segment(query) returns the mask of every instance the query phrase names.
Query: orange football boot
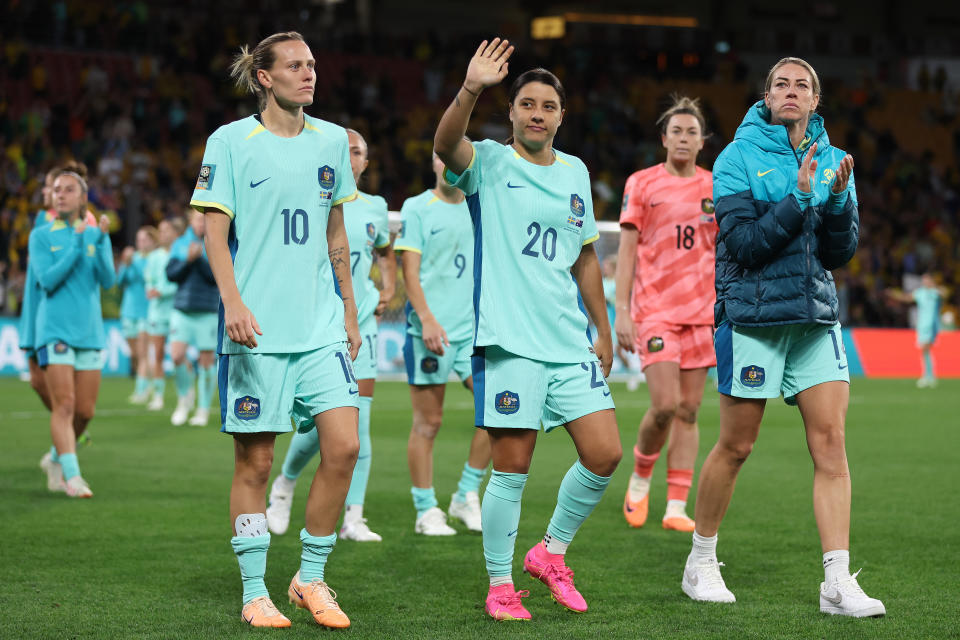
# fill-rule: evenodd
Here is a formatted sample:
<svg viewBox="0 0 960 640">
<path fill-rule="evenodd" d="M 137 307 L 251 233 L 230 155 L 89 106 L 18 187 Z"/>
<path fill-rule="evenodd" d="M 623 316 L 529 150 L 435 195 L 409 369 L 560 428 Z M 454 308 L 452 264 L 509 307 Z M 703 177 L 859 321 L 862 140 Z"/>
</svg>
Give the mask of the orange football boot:
<svg viewBox="0 0 960 640">
<path fill-rule="evenodd" d="M 299 570 L 292 579 L 288 592 L 290 602 L 301 608 L 308 609 L 316 622 L 322 626 L 330 628 L 349 628 L 350 620 L 340 607 L 336 601 L 336 594 L 323 580 L 315 579 L 307 584 L 300 583 L 300 575 Z"/>
<path fill-rule="evenodd" d="M 291 621 L 280 613 L 268 596 L 262 596 L 252 600 L 243 607 L 241 614 L 245 622 L 254 627 L 275 628 L 286 628 L 291 626 Z"/>
<path fill-rule="evenodd" d="M 648 514 L 649 493 L 640 500 L 635 502 L 630 500 L 629 488 L 626 493 L 623 505 L 623 512 L 627 522 L 631 527 L 638 528 L 642 527 L 646 522 Z"/>
</svg>

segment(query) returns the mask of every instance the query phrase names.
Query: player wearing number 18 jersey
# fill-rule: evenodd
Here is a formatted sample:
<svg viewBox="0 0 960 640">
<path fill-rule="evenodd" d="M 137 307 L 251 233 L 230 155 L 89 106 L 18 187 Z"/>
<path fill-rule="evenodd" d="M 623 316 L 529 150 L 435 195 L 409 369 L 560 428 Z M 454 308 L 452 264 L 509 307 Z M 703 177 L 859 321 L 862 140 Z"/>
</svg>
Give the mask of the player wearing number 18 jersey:
<svg viewBox="0 0 960 640">
<path fill-rule="evenodd" d="M 335 531 L 357 455 L 357 388 L 351 364 L 360 344 L 341 204 L 356 197 L 356 189 L 349 160 L 347 136 L 343 128 L 305 115 L 302 107 L 312 103 L 316 78 L 313 55 L 300 34 L 288 31 L 265 38 L 250 54 L 245 46 L 231 68 L 238 83 L 257 95 L 261 113 L 220 127 L 208 140 L 191 205 L 206 213 L 206 250 L 221 295 L 219 390 L 223 430 L 234 437 L 235 469 L 230 501 L 234 532 L 231 543 L 239 561 L 243 583 L 243 620 L 254 626 L 285 627 L 291 624 L 272 604 L 263 580 L 270 538 L 263 510 L 276 433 L 291 431 L 291 419 L 318 438 L 322 457 L 307 503 L 300 567 L 287 592 L 296 606 L 309 609 L 317 623 L 329 627 L 347 627 L 350 623 L 324 581 L 324 566 L 336 540 Z"/>
<path fill-rule="evenodd" d="M 624 348 L 640 353 L 652 403 L 642 420 L 634 450 L 635 466 L 622 508 L 630 526 L 642 527 L 647 518 L 652 470 L 668 437 L 667 508 L 662 521 L 663 528 L 691 532 L 695 524 L 685 513 L 698 447 L 697 412 L 701 402 L 707 369 L 716 363 L 712 340 L 714 293 L 714 259 L 717 225 L 714 216 L 711 173 L 695 164 L 704 142 L 705 122 L 697 101 L 681 96 L 659 119 L 662 143 L 667 151 L 666 162 L 632 174 L 627 180 L 623 200 L 617 282 L 617 336 Z"/>
<path fill-rule="evenodd" d="M 564 116 L 565 90 L 551 72 L 538 68 L 520 75 L 511 86 L 508 110 L 514 133 L 508 145 L 489 140 L 472 144 L 462 138 L 480 91 L 504 80 L 513 48 L 498 38 L 481 44 L 470 62 L 464 84 L 442 118 L 435 137 L 435 150 L 447 166 L 446 179 L 466 193 L 475 228 L 474 295 L 477 322 L 473 363 L 476 425 L 486 428 L 490 438 L 494 469 L 482 502 L 483 546 L 490 583 L 485 605 L 488 615 L 498 620 L 530 619 L 520 600 L 526 593 L 513 587 L 512 562 L 520 517 L 520 504 L 538 432 L 565 426 L 580 455 L 561 483 L 557 505 L 544 537 L 525 554 L 524 569 L 548 586 L 556 602 L 573 611 L 586 612 L 587 604 L 573 583 L 573 572 L 565 563 L 565 552 L 579 528 L 601 498 L 622 453 L 610 391 L 604 379 L 612 363 L 613 349 L 599 262 L 592 243 L 597 239 L 588 170 L 577 157 L 553 149 L 553 140 Z M 584 305 L 598 329 L 598 340 L 591 346 Z"/>
</svg>

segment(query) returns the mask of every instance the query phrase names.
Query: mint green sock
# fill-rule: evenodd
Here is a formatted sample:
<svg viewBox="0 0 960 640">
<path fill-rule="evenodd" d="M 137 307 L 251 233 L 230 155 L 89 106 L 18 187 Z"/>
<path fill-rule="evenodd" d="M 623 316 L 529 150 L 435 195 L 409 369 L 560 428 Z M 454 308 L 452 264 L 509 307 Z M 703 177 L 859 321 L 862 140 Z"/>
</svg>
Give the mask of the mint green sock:
<svg viewBox="0 0 960 640">
<path fill-rule="evenodd" d="M 546 532 L 563 543 L 569 544 L 580 527 L 602 497 L 611 478 L 598 476 L 586 469 L 578 459 L 568 471 L 561 484 L 556 507 Z"/>
<path fill-rule="evenodd" d="M 51 445 L 50 453 L 52 462 L 57 463 L 59 462 L 59 457 L 55 446 Z"/>
<path fill-rule="evenodd" d="M 334 547 L 337 539 L 336 533 L 320 537 L 310 535 L 305 528 L 300 531 L 300 539 L 302 543 L 300 578 L 300 583 L 308 583 L 315 579 L 324 580 L 324 572 L 327 559 Z"/>
<path fill-rule="evenodd" d="M 149 379 L 143 376 L 138 375 L 136 378 L 134 394 L 142 394 L 149 389 Z"/>
<path fill-rule="evenodd" d="M 76 476 L 80 476 L 80 472 L 78 460 L 76 453 L 66 453 L 60 455 L 58 460 L 61 465 L 64 476 L 64 480 L 67 481 Z"/>
<path fill-rule="evenodd" d="M 153 378 L 153 390 L 156 395 L 163 397 L 165 392 L 165 378 L 161 377 L 162 378 Z"/>
<path fill-rule="evenodd" d="M 197 385 L 197 409 L 209 409 L 212 399 L 214 387 L 216 380 L 216 366 L 212 365 L 208 367 L 198 366 Z"/>
<path fill-rule="evenodd" d="M 934 370 L 932 360 L 932 354 L 928 351 L 923 354 L 924 377 L 931 380 L 935 378 L 934 374 Z"/>
<path fill-rule="evenodd" d="M 479 493 L 480 486 L 485 475 L 486 469 L 476 469 L 471 467 L 467 461 L 464 466 L 458 485 L 458 489 L 456 496 L 459 501 L 465 501 L 467 492 L 475 492 Z"/>
<path fill-rule="evenodd" d="M 188 395 L 193 386 L 193 373 L 186 361 L 176 366 L 174 371 L 175 377 L 175 384 L 178 398 L 182 398 Z"/>
<path fill-rule="evenodd" d="M 264 582 L 267 554 L 270 542 L 270 533 L 264 535 L 252 537 L 242 537 L 236 536 L 231 539 L 231 543 L 239 564 L 243 588 L 243 605 L 258 597 L 269 595 Z"/>
<path fill-rule="evenodd" d="M 528 474 L 507 473 L 493 470 L 482 500 L 481 513 L 483 546 L 488 574 L 492 577 L 511 577 L 513 556 L 519 525 L 522 495 Z"/>
<path fill-rule="evenodd" d="M 417 512 L 417 518 L 421 517 L 425 512 L 434 507 L 438 506 L 438 502 L 436 498 L 434 488 L 425 488 L 411 487 L 411 493 L 413 497 L 414 506 Z"/>
<path fill-rule="evenodd" d="M 358 400 L 359 414 L 358 422 L 359 452 L 352 476 L 351 483 L 345 501 L 345 505 L 363 505 L 372 463 L 372 450 L 370 432 L 370 418 L 372 398 L 360 396 Z"/>
<path fill-rule="evenodd" d="M 292 438 L 286 454 L 282 468 L 283 475 L 290 480 L 296 480 L 306 465 L 319 450 L 319 441 L 316 429 L 306 433 L 295 432 Z"/>
</svg>

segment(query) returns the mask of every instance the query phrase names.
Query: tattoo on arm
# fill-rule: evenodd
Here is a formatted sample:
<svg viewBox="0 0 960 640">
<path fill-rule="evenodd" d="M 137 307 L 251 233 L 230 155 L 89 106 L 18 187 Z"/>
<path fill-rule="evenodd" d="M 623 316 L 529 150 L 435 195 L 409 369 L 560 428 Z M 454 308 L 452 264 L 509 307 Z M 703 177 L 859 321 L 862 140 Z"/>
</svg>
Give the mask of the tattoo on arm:
<svg viewBox="0 0 960 640">
<path fill-rule="evenodd" d="M 342 274 L 342 270 L 349 267 L 347 260 L 343 259 L 346 251 L 344 247 L 336 247 L 328 251 L 328 256 L 332 266 L 334 275 L 336 277 L 342 300 L 347 301 L 351 299 L 350 297 L 345 297 L 344 293 L 346 289 Z"/>
</svg>

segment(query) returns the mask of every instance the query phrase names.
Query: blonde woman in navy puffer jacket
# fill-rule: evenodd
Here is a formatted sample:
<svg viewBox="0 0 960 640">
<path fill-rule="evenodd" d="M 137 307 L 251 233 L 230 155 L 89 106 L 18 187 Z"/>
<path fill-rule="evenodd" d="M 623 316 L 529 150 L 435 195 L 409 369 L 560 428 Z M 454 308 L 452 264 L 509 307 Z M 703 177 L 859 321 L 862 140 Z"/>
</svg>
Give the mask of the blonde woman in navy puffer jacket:
<svg viewBox="0 0 960 640">
<path fill-rule="evenodd" d="M 858 617 L 885 615 L 883 603 L 866 595 L 849 569 L 850 476 L 844 445 L 844 423 L 849 400 L 849 377 L 838 317 L 837 295 L 830 269 L 841 267 L 853 256 L 858 243 L 859 221 L 851 155 L 831 146 L 821 117 L 815 113 L 821 93 L 816 70 L 799 58 L 784 58 L 774 65 L 767 77 L 764 99 L 750 108 L 732 143 L 722 152 L 714 167 L 714 196 L 718 226 L 716 277 L 715 337 L 720 397 L 720 437 L 701 469 L 695 515 L 696 529 L 682 578 L 682 590 L 695 600 L 734 603 L 735 597 L 725 586 L 716 556 L 717 532 L 730 501 L 738 471 L 750 452 L 758 434 L 767 398 L 783 395 L 788 404 L 798 404 L 814 466 L 814 511 L 821 539 L 825 577 L 819 592 L 821 612 Z"/>
</svg>

